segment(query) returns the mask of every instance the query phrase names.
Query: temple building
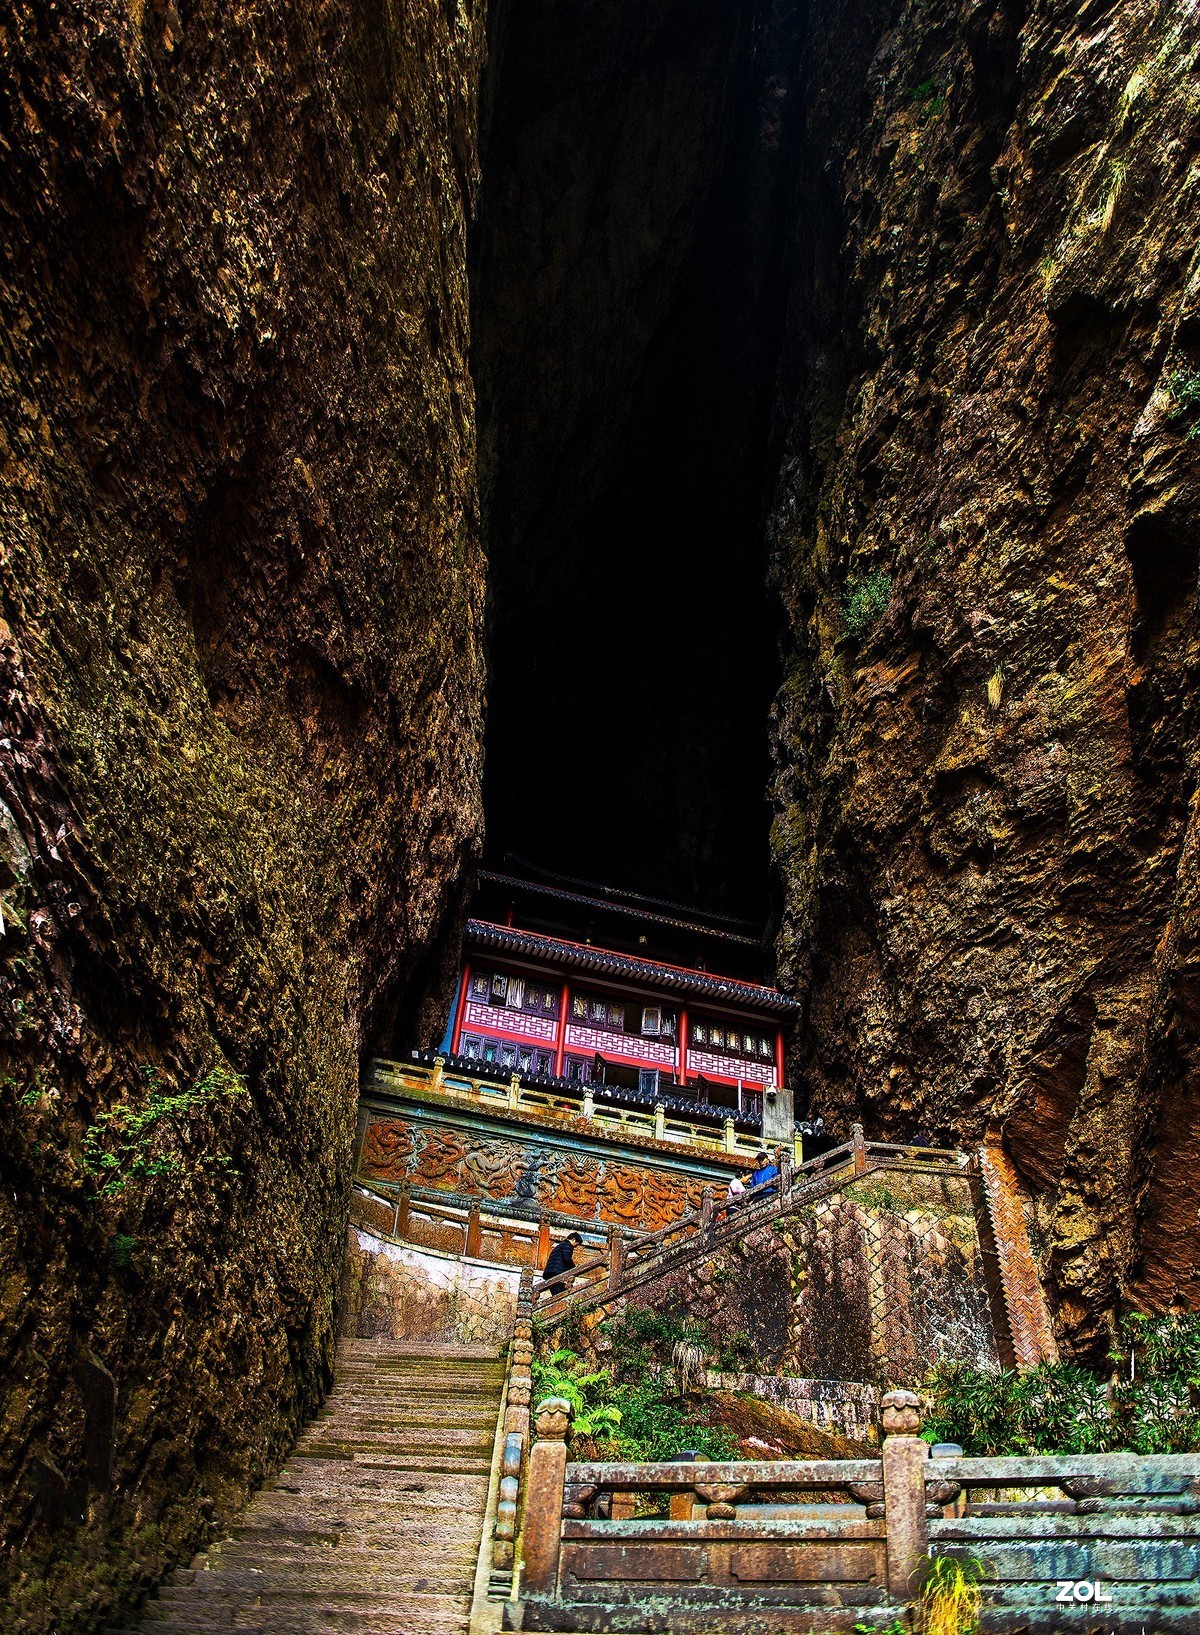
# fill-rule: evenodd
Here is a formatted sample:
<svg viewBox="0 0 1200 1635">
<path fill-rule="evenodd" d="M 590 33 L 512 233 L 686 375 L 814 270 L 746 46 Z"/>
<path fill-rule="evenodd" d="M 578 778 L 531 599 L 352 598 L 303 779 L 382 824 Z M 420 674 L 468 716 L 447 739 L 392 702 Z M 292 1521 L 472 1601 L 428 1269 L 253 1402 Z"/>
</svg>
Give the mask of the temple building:
<svg viewBox="0 0 1200 1635">
<path fill-rule="evenodd" d="M 555 1083 L 568 1092 L 589 1089 L 591 1104 L 661 1104 L 702 1121 L 730 1119 L 746 1130 L 764 1131 L 773 1137 L 790 1136 L 791 1101 L 784 1090 L 784 1019 L 795 1006 L 773 987 L 646 955 L 647 930 L 634 931 L 643 940 L 637 953 L 535 928 L 510 909 L 503 923 L 473 917 L 466 929 L 466 954 L 448 1038 L 448 1064 L 514 1074 L 533 1083 Z M 709 942 L 731 935 L 679 921 L 698 940 Z M 526 884 L 514 880 L 508 890 L 531 895 Z M 609 904 L 597 903 L 609 919 L 615 918 Z M 486 883 L 493 888 L 506 882 L 492 875 Z"/>
<path fill-rule="evenodd" d="M 759 980 L 765 949 L 750 927 L 574 882 L 484 871 L 465 933 L 463 962 L 443 1039 L 418 1041 L 404 1058 L 373 1063 L 362 1096 L 357 1170 L 360 1184 L 393 1203 L 394 1225 L 407 1241 L 488 1260 L 540 1264 L 555 1229 L 652 1231 L 698 1205 L 706 1187 L 719 1193 L 764 1147 L 802 1157 L 785 1071 L 785 1029 L 796 1013 L 796 1001 Z"/>
</svg>

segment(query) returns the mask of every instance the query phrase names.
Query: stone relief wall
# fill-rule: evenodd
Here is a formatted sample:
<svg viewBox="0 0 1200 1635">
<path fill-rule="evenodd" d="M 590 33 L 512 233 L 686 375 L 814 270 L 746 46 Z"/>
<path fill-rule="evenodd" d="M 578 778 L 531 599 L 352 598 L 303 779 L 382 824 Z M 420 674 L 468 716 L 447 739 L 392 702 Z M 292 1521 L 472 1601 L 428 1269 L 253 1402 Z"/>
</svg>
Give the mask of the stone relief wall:
<svg viewBox="0 0 1200 1635">
<path fill-rule="evenodd" d="M 378 1117 L 366 1127 L 358 1170 L 363 1180 L 405 1184 L 487 1201 L 498 1207 L 544 1209 L 584 1220 L 654 1231 L 701 1205 L 703 1180 L 618 1157 L 607 1158 L 560 1150 L 531 1138 L 524 1141 L 406 1118 Z"/>
<path fill-rule="evenodd" d="M 459 1260 L 386 1242 L 359 1228 L 351 1227 L 348 1234 L 341 1328 L 344 1336 L 500 1346 L 511 1336 L 520 1273 L 465 1264 Z"/>
<path fill-rule="evenodd" d="M 959 1359 L 998 1366 L 997 1342 L 967 1179 L 904 1175 L 861 1181 L 770 1224 L 639 1292 L 629 1303 L 704 1320 L 716 1346 L 741 1346 L 746 1364 L 765 1374 L 898 1385 L 914 1385 L 938 1361 Z"/>
</svg>

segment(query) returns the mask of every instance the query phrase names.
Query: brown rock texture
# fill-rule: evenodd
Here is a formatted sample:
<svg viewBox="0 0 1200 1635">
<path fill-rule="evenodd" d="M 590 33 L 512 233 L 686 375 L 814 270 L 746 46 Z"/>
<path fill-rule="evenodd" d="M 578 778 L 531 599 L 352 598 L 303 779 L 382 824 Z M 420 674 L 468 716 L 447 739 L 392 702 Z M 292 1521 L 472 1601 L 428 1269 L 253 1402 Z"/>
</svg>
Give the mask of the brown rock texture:
<svg viewBox="0 0 1200 1635">
<path fill-rule="evenodd" d="M 874 1135 L 912 1131 L 1001 1140 L 1031 1198 L 1032 1234 L 1068 1355 L 1102 1355 L 1114 1309 L 1200 1303 L 1198 821 L 1195 788 L 1200 331 L 1192 222 L 1200 123 L 1195 87 L 1200 19 L 1188 4 L 917 0 L 893 6 L 818 4 L 808 46 L 785 382 L 786 451 L 772 521 L 776 569 L 789 620 L 788 664 L 774 719 L 778 764 L 774 850 L 787 893 L 780 944 L 784 979 L 808 998 L 794 1066 L 816 1106 L 846 1122 L 856 1110 Z"/>
<path fill-rule="evenodd" d="M 483 51 L 482 6 L 409 0 L 219 3 L 5 0 L 0 6 L 0 470 L 2 474 L 0 826 L 0 1099 L 4 1184 L 0 1199 L 0 1479 L 0 1628 L 89 1630 L 188 1551 L 278 1462 L 329 1380 L 360 1053 L 404 1025 L 441 986 L 467 863 L 478 844 L 483 570 L 476 518 L 465 242 L 476 184 L 476 89 Z"/>
</svg>

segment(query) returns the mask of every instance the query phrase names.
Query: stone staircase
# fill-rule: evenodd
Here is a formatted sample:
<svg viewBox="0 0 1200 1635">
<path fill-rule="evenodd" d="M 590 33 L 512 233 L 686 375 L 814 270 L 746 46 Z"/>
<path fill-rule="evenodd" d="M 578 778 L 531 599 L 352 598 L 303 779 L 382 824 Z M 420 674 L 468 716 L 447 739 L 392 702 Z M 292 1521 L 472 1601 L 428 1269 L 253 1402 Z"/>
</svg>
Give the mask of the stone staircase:
<svg viewBox="0 0 1200 1635">
<path fill-rule="evenodd" d="M 342 1342 L 332 1395 L 299 1440 L 282 1471 L 253 1498 L 222 1539 L 171 1578 L 119 1634 L 164 1635 L 230 1630 L 265 1635 L 466 1635 L 504 1372 L 494 1353 L 479 1348 L 356 1339 Z"/>
<path fill-rule="evenodd" d="M 694 1263 L 782 1217 L 810 1205 L 860 1179 L 899 1170 L 956 1176 L 964 1171 L 967 1156 L 955 1150 L 867 1142 L 857 1124 L 851 1141 L 781 1175 L 779 1179 L 747 1193 L 741 1203 L 722 1216 L 711 1204 L 625 1246 L 613 1238 L 608 1253 L 579 1262 L 580 1273 L 568 1289 L 534 1286 L 534 1309 L 538 1317 L 551 1324 L 562 1319 L 570 1309 L 584 1310 L 604 1305 Z"/>
</svg>

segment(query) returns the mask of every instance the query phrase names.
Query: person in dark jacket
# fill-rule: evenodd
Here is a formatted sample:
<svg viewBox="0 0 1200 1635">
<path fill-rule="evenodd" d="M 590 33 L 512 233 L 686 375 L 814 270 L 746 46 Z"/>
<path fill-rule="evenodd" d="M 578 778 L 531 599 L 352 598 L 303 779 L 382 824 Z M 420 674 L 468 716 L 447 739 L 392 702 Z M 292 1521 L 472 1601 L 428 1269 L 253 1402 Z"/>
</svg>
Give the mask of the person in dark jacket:
<svg viewBox="0 0 1200 1635">
<path fill-rule="evenodd" d="M 574 1263 L 574 1249 L 582 1244 L 581 1234 L 572 1233 L 552 1249 L 542 1272 L 542 1279 L 545 1283 L 572 1271 Z M 572 1279 L 568 1276 L 563 1283 L 558 1286 L 556 1293 L 570 1288 Z"/>
</svg>

